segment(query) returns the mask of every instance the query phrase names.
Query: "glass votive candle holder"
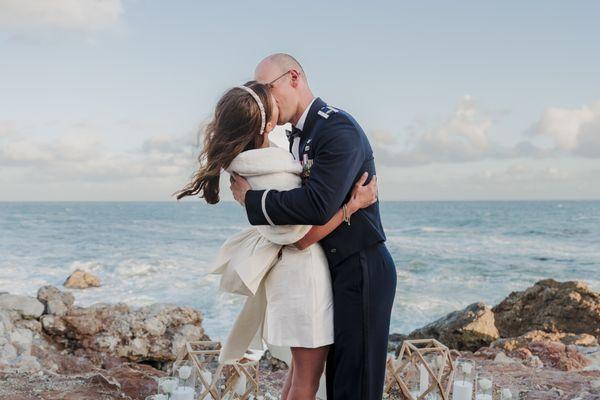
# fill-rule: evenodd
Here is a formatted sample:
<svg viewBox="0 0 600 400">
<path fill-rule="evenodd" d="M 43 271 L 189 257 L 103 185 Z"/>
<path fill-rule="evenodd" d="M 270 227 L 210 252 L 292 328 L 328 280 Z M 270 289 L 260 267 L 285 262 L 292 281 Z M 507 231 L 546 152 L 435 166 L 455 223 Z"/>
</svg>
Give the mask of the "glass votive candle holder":
<svg viewBox="0 0 600 400">
<path fill-rule="evenodd" d="M 491 374 L 485 372 L 481 372 L 477 374 L 476 385 L 476 400 L 492 400 L 493 392 L 493 378 Z"/>
<path fill-rule="evenodd" d="M 146 397 L 145 400 L 168 400 L 168 396 L 165 394 L 155 394 Z"/>
<path fill-rule="evenodd" d="M 473 396 L 474 367 L 475 367 L 474 363 L 468 360 L 460 359 L 456 361 L 456 369 L 453 384 L 453 400 L 472 400 Z"/>
<path fill-rule="evenodd" d="M 178 377 L 178 386 L 195 387 L 196 381 L 196 369 L 191 361 L 185 361 L 180 363 L 173 366 L 173 376 Z"/>
<path fill-rule="evenodd" d="M 169 396 L 173 393 L 178 386 L 178 378 L 169 376 L 170 377 L 162 377 L 159 379 L 158 386 L 158 394 Z"/>
<path fill-rule="evenodd" d="M 518 389 L 506 387 L 501 387 L 500 390 L 500 400 L 518 400 L 520 395 L 520 391 Z"/>
</svg>

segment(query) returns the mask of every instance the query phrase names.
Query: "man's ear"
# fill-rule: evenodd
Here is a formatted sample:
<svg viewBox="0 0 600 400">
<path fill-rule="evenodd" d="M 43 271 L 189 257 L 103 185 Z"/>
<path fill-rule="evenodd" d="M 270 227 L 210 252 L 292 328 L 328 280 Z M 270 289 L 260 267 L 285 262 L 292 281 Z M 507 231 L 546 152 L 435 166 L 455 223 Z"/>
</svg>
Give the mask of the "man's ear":
<svg viewBox="0 0 600 400">
<path fill-rule="evenodd" d="M 291 83 L 292 87 L 296 88 L 298 85 L 300 78 L 300 74 L 298 71 L 291 69 L 293 70 L 290 70 Z"/>
</svg>

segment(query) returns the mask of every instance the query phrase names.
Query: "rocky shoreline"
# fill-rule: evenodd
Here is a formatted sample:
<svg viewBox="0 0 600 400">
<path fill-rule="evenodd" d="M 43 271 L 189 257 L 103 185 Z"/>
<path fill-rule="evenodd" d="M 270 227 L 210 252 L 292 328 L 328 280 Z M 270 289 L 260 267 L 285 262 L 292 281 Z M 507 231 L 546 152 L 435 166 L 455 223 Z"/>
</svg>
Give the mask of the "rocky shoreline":
<svg viewBox="0 0 600 400">
<path fill-rule="evenodd" d="M 143 399 L 157 390 L 156 378 L 166 374 L 182 343 L 195 340 L 208 340 L 203 328 L 201 312 L 192 308 L 168 304 L 158 304 L 134 309 L 125 304 L 96 304 L 89 307 L 76 307 L 72 294 L 51 286 L 39 288 L 36 298 L 0 292 L 0 399 L 28 400 L 33 399 Z M 522 292 L 514 292 L 494 307 L 479 302 L 447 315 L 407 335 L 390 334 L 389 350 L 391 354 L 397 352 L 404 338 L 434 337 L 452 348 L 455 355 L 475 360 L 479 369 L 493 373 L 497 383 L 523 390 L 525 399 L 600 399 L 600 293 L 592 291 L 583 282 L 559 282 L 544 279 Z M 261 362 L 261 392 L 276 395 L 286 373 L 286 365 L 266 355 Z"/>
</svg>

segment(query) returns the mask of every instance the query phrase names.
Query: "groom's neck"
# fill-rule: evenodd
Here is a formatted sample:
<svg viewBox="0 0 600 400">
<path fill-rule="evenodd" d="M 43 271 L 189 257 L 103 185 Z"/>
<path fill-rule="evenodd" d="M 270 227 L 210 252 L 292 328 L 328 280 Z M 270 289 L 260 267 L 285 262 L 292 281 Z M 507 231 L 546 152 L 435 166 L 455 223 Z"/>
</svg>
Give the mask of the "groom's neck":
<svg viewBox="0 0 600 400">
<path fill-rule="evenodd" d="M 294 126 L 295 125 L 297 124 L 300 118 L 306 109 L 310 104 L 313 100 L 314 96 L 310 90 L 307 91 L 301 94 L 299 104 L 298 102 L 298 107 L 294 116 L 291 122 Z"/>
</svg>

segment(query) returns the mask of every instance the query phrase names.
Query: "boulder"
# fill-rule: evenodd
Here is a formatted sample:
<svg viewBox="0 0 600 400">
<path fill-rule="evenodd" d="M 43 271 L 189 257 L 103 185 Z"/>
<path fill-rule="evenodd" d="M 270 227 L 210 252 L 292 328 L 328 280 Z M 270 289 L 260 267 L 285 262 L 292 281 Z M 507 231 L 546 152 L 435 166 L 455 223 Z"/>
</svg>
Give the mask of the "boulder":
<svg viewBox="0 0 600 400">
<path fill-rule="evenodd" d="M 37 299 L 45 305 L 45 313 L 61 316 L 65 315 L 74 303 L 74 296 L 70 293 L 61 291 L 57 288 L 48 284 L 47 286 L 40 287 L 37 294 Z"/>
<path fill-rule="evenodd" d="M 72 288 L 83 289 L 91 287 L 100 287 L 100 279 L 94 275 L 89 272 L 77 269 L 67 278 L 63 285 L 68 288 Z"/>
<path fill-rule="evenodd" d="M 44 305 L 35 298 L 33 297 L 17 295 L 5 293 L 6 294 L 0 294 L 0 309 L 15 312 L 20 318 L 29 319 L 36 319 L 40 317 L 44 310 Z"/>
<path fill-rule="evenodd" d="M 131 308 L 124 303 L 110 304 L 99 303 L 88 307 L 69 307 L 65 315 L 45 314 L 41 319 L 43 330 L 49 335 L 53 336 L 56 341 L 73 349 L 83 349 L 126 358 L 132 361 L 146 361 L 163 362 L 174 361 L 185 341 L 208 340 L 202 327 L 202 316 L 200 312 L 191 308 L 168 304 L 155 304 L 135 309 Z"/>
<path fill-rule="evenodd" d="M 273 356 L 269 350 L 266 350 L 262 356 L 260 360 L 260 367 L 267 370 L 272 372 L 282 370 L 287 370 L 288 366 L 285 362 Z"/>
<path fill-rule="evenodd" d="M 489 306 L 484 303 L 480 302 L 471 304 L 463 310 L 453 312 L 423 327 L 412 332 L 408 337 L 410 339 L 435 338 L 447 346 L 454 349 L 475 351 L 480 348 L 488 345 L 500 337 L 494 321 L 494 315 Z"/>
<path fill-rule="evenodd" d="M 503 350 L 512 357 L 524 360 L 532 365 L 543 366 L 559 369 L 564 371 L 581 370 L 590 364 L 590 361 L 579 351 L 575 345 L 562 343 L 558 340 L 564 339 L 568 342 L 574 337 L 580 335 L 551 334 L 540 331 L 533 331 L 516 338 L 499 339 L 492 343 L 491 347 Z"/>
<path fill-rule="evenodd" d="M 563 333 L 588 334 L 600 338 L 600 293 L 591 290 L 585 283 L 576 281 L 560 282 L 549 279 L 537 282 L 534 286 L 519 292 L 513 292 L 504 300 L 493 309 L 495 315 L 496 325 L 502 337 L 518 337 L 532 330 L 539 330 L 552 333 Z"/>
<path fill-rule="evenodd" d="M 568 345 L 573 345 L 591 347 L 598 346 L 598 341 L 594 336 L 587 334 L 554 333 L 551 333 L 535 330 L 520 336 L 512 338 L 501 338 L 491 343 L 490 347 L 498 347 L 508 351 L 513 351 L 520 348 L 526 348 L 528 344 L 535 341 L 540 342 L 540 341 L 559 342 Z"/>
</svg>

